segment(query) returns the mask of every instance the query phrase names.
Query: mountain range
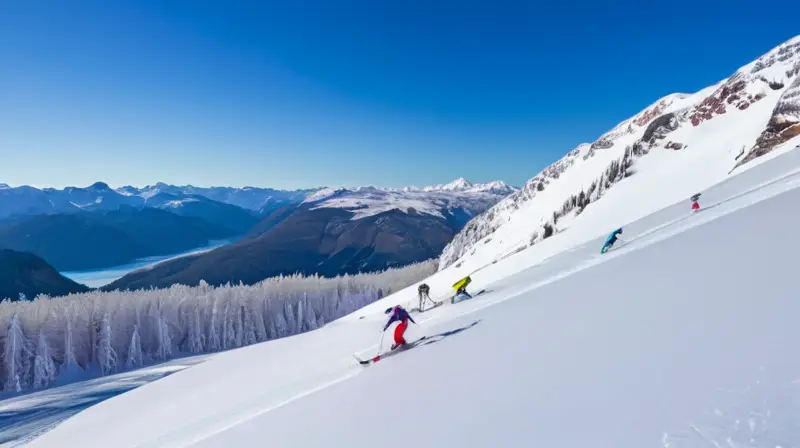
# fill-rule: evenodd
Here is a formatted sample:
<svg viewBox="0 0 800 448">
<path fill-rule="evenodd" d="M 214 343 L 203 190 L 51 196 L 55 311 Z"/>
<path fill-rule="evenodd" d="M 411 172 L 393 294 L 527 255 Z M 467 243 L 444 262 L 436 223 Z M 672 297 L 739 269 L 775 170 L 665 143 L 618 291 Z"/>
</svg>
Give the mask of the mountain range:
<svg viewBox="0 0 800 448">
<path fill-rule="evenodd" d="M 149 207 L 178 209 L 194 199 L 205 199 L 204 203 L 225 204 L 237 207 L 259 216 L 282 205 L 302 202 L 308 194 L 320 189 L 288 191 L 250 187 L 241 188 L 221 187 L 204 188 L 191 186 L 177 186 L 160 183 L 142 188 L 127 186 L 115 189 L 102 182 L 97 182 L 87 187 L 67 187 L 63 189 L 45 188 L 41 189 L 29 186 L 12 187 L 6 184 L 0 184 L 0 219 L 51 213 L 76 213 L 82 211 L 102 211 L 115 210 L 124 205 L 135 207 Z"/>
<path fill-rule="evenodd" d="M 528 181 L 520 190 L 510 195 L 469 223 L 445 248 L 440 258 L 440 270 L 455 265 L 468 273 L 536 244 L 556 233 L 570 230 L 578 220 L 591 221 L 594 231 L 581 236 L 586 239 L 597 237 L 676 202 L 685 201 L 689 210 L 689 197 L 757 163 L 760 158 L 791 150 L 800 144 L 800 35 L 776 47 L 719 82 L 693 94 L 675 93 L 660 99 L 634 116 L 625 120 L 593 142 L 581 144 Z"/>
<path fill-rule="evenodd" d="M 469 220 L 517 189 L 500 182 L 473 184 L 462 178 L 448 184 L 426 187 L 384 188 L 368 187 L 287 191 L 249 187 L 244 188 L 177 186 L 160 183 L 142 188 L 127 186 L 115 189 L 100 181 L 86 188 L 70 187 L 62 189 L 0 186 L 0 247 L 37 254 L 62 272 L 100 269 L 125 264 L 144 257 L 174 254 L 207 245 L 211 240 L 233 239 L 239 242 L 218 252 L 179 259 L 147 271 L 147 281 L 143 281 L 141 273 L 115 283 L 114 287 L 167 286 L 177 282 L 195 283 L 202 278 L 215 283 L 234 281 L 257 282 L 266 276 L 298 272 L 337 275 L 406 264 L 438 256 L 442 248 Z M 202 270 L 203 260 L 214 260 L 221 253 L 231 260 Z M 174 272 L 176 267 L 199 258 L 187 272 Z M 276 250 L 280 253 L 279 262 L 272 259 Z"/>
<path fill-rule="evenodd" d="M 237 243 L 200 254 L 172 260 L 129 274 L 109 285 L 104 289 L 133 289 L 168 286 L 177 283 L 193 285 L 202 280 L 215 285 L 231 282 L 254 283 L 274 275 L 297 273 L 331 276 L 380 270 L 437 257 L 453 236 L 471 219 L 516 190 L 500 182 L 472 184 L 462 178 L 449 184 L 430 187 L 393 189 L 373 187 L 322 189 L 308 195 L 302 203 L 282 207 L 255 225 L 246 237 Z"/>
</svg>

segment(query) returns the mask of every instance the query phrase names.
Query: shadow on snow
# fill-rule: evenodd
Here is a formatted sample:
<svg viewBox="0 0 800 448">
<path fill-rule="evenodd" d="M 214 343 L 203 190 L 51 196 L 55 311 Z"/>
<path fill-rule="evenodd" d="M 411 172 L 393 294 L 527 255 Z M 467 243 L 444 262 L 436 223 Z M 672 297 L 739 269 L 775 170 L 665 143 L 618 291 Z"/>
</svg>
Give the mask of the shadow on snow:
<svg viewBox="0 0 800 448">
<path fill-rule="evenodd" d="M 433 344 L 442 340 L 447 337 L 460 333 L 473 327 L 482 321 L 479 319 L 466 326 L 458 328 L 438 334 L 430 336 L 428 336 L 417 344 L 414 346 L 421 346 L 426 345 Z"/>
<path fill-rule="evenodd" d="M 19 396 L 0 401 L 0 445 L 7 446 L 23 445 L 53 428 L 66 419 L 96 404 L 177 372 L 201 361 L 201 359 L 188 361 L 184 359 L 174 365 L 162 364 L 106 377 L 79 382 Z"/>
</svg>

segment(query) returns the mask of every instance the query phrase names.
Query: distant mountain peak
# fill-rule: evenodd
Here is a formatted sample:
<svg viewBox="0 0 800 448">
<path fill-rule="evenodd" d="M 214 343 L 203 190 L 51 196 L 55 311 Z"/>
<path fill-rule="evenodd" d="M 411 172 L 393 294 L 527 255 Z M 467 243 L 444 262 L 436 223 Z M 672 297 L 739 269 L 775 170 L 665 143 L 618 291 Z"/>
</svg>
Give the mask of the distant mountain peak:
<svg viewBox="0 0 800 448">
<path fill-rule="evenodd" d="M 461 177 L 442 187 L 442 190 L 451 191 L 465 190 L 473 187 L 472 183 L 466 179 Z"/>
<path fill-rule="evenodd" d="M 326 187 L 317 191 L 306 196 L 304 203 L 318 202 L 319 201 L 331 198 L 333 196 L 347 192 L 351 191 L 345 188 L 334 188 Z"/>
<path fill-rule="evenodd" d="M 448 184 L 442 184 L 426 186 L 421 189 L 423 191 L 465 191 L 471 189 L 474 185 L 469 181 L 461 176 Z"/>
<path fill-rule="evenodd" d="M 481 183 L 475 184 L 462 177 L 444 185 L 436 185 L 424 187 L 421 191 L 430 192 L 459 192 L 480 193 L 511 194 L 519 189 L 512 187 L 501 181 L 493 181 L 485 183 Z"/>
<path fill-rule="evenodd" d="M 88 189 L 99 191 L 111 190 L 111 189 L 108 184 L 107 184 L 103 182 L 95 182 L 95 183 L 88 187 Z"/>
</svg>

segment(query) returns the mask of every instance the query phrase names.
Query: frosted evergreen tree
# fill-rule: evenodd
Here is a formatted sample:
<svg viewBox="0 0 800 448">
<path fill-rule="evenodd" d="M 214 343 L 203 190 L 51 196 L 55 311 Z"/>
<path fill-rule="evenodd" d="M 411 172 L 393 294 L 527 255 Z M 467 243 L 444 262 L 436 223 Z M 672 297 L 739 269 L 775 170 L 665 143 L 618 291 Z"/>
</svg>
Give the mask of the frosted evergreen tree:
<svg viewBox="0 0 800 448">
<path fill-rule="evenodd" d="M 299 331 L 299 329 L 295 330 L 297 328 L 296 323 L 295 314 L 290 303 L 287 300 L 284 304 L 284 315 L 285 321 L 287 328 L 287 334 L 294 334 Z"/>
<path fill-rule="evenodd" d="M 254 344 L 259 342 L 256 336 L 255 322 L 254 321 L 253 314 L 250 307 L 241 306 L 243 317 L 243 343 L 245 346 Z"/>
<path fill-rule="evenodd" d="M 189 353 L 196 354 L 204 353 L 205 338 L 202 326 L 199 304 L 194 304 L 190 313 L 188 325 L 187 346 Z"/>
<path fill-rule="evenodd" d="M 223 330 L 222 335 L 223 349 L 230 349 L 236 347 L 236 343 L 234 323 L 234 313 L 230 312 L 230 303 L 226 303 L 223 314 Z"/>
<path fill-rule="evenodd" d="M 255 339 L 259 342 L 268 340 L 266 325 L 264 319 L 264 314 L 262 309 L 263 301 L 257 300 L 252 300 L 248 309 L 250 311 L 250 315 L 253 321 L 255 335 Z"/>
<path fill-rule="evenodd" d="M 272 311 L 271 307 L 267 298 L 265 297 L 263 300 L 263 318 L 265 322 L 265 328 L 267 336 L 267 339 L 275 339 L 280 337 L 278 328 L 276 324 L 276 318 Z"/>
<path fill-rule="evenodd" d="M 130 370 L 138 368 L 143 365 L 143 355 L 141 343 L 141 338 L 139 332 L 139 324 L 134 324 L 134 325 L 129 346 L 127 359 L 126 362 L 126 368 Z"/>
<path fill-rule="evenodd" d="M 73 371 L 77 369 L 78 365 L 75 354 L 75 350 L 73 332 L 73 328 L 71 316 L 69 312 L 65 312 L 64 346 L 64 352 L 62 368 L 63 371 Z"/>
<path fill-rule="evenodd" d="M 295 325 L 299 332 L 304 332 L 309 330 L 304 324 L 303 316 L 304 314 L 304 304 L 302 300 L 298 300 L 296 306 L 297 310 L 295 314 L 297 320 Z"/>
<path fill-rule="evenodd" d="M 302 304 L 303 314 L 303 328 L 307 331 L 312 331 L 318 328 L 317 321 L 317 317 L 312 304 L 309 300 L 307 293 L 303 300 L 300 304 Z"/>
<path fill-rule="evenodd" d="M 238 348 L 243 346 L 244 337 L 243 330 L 243 313 L 240 305 L 238 306 L 234 305 L 232 308 L 232 313 L 233 335 L 234 336 L 233 343 L 233 347 Z"/>
<path fill-rule="evenodd" d="M 34 369 L 33 388 L 45 388 L 55 381 L 58 372 L 51 355 L 51 351 L 46 339 L 44 332 L 40 332 L 34 363 Z"/>
<path fill-rule="evenodd" d="M 15 392 L 20 392 L 22 389 L 22 383 L 27 375 L 25 357 L 29 356 L 28 344 L 23 333 L 18 316 L 16 312 L 11 318 L 8 323 L 5 341 L 5 348 L 3 354 L 3 365 L 5 373 L 6 382 L 4 386 L 4 391 Z"/>
<path fill-rule="evenodd" d="M 167 321 L 163 315 L 160 312 L 156 317 L 156 345 L 155 358 L 159 360 L 167 360 L 171 358 L 172 354 L 172 341 Z"/>
<path fill-rule="evenodd" d="M 208 344 L 206 348 L 210 352 L 219 352 L 222 348 L 222 344 L 220 339 L 219 330 L 220 325 L 218 322 L 217 300 L 212 298 L 211 313 L 208 328 Z"/>
<path fill-rule="evenodd" d="M 103 375 L 109 375 L 115 371 L 117 364 L 117 354 L 113 347 L 111 321 L 110 314 L 105 312 L 100 323 L 100 330 L 97 343 L 96 358 Z"/>
</svg>

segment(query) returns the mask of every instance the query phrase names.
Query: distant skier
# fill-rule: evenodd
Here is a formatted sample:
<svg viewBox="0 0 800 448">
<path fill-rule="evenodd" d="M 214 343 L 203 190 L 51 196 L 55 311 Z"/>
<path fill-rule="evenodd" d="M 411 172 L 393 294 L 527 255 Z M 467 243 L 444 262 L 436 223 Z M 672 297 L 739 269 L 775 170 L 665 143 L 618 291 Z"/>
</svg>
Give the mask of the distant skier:
<svg viewBox="0 0 800 448">
<path fill-rule="evenodd" d="M 434 301 L 429 295 L 430 289 L 429 285 L 423 283 L 418 287 L 419 307 L 419 311 L 422 312 L 426 311 L 424 306 L 427 301 L 431 302 L 433 309 L 440 304 Z"/>
<path fill-rule="evenodd" d="M 696 212 L 700 210 L 700 206 L 698 202 L 699 199 L 701 195 L 702 194 L 698 193 L 691 197 L 690 199 L 692 202 L 692 207 L 691 205 L 692 212 Z"/>
<path fill-rule="evenodd" d="M 623 233 L 623 228 L 619 228 L 611 233 L 604 244 L 601 250 L 601 253 L 606 253 L 616 242 L 618 238 L 618 235 Z"/>
<path fill-rule="evenodd" d="M 391 351 L 401 346 L 403 346 L 407 343 L 403 336 L 408 326 L 409 319 L 412 323 L 416 324 L 416 323 L 407 311 L 402 306 L 399 305 L 386 309 L 385 314 L 391 315 L 383 330 L 385 332 L 394 321 L 400 322 L 395 329 L 394 334 L 394 343 L 391 347 Z"/>
<path fill-rule="evenodd" d="M 451 298 L 451 303 L 457 303 L 461 301 L 471 299 L 472 297 L 466 290 L 466 288 L 472 281 L 470 276 L 466 276 L 454 284 L 453 287 L 456 291 L 455 295 Z"/>
</svg>

